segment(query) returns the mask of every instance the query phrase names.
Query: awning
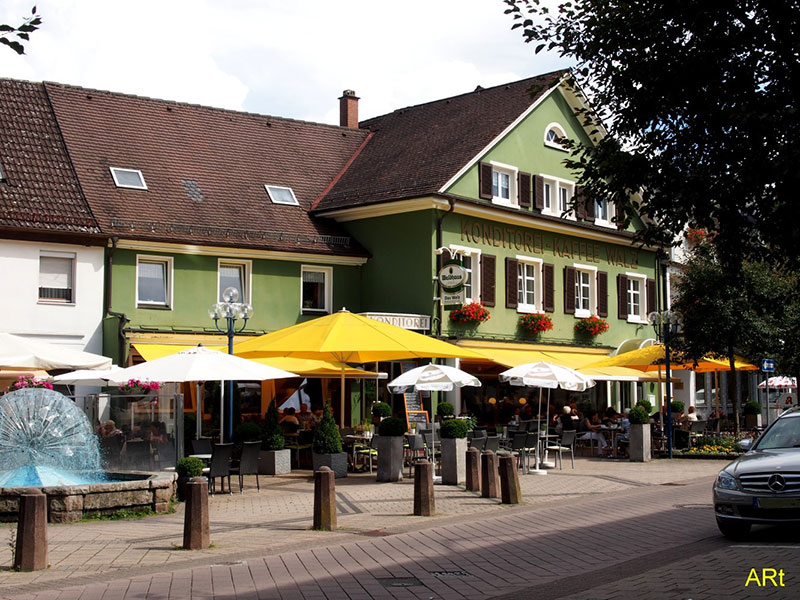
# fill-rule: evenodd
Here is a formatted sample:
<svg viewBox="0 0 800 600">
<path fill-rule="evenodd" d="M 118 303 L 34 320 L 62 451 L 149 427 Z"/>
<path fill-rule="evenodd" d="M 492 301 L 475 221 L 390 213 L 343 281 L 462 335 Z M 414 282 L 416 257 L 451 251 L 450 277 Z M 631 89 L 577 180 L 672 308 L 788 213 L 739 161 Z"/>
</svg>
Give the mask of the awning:
<svg viewBox="0 0 800 600">
<path fill-rule="evenodd" d="M 261 363 L 308 377 L 318 378 L 341 377 L 341 369 L 339 363 L 312 359 L 303 359 L 284 357 L 268 357 L 270 358 L 249 359 Z M 146 362 L 176 353 L 196 346 L 161 344 L 134 343 L 133 346 Z M 374 372 L 350 367 L 346 367 L 345 372 L 345 377 L 353 379 L 355 378 L 386 379 L 388 374 Z M 210 349 L 226 351 L 226 346 L 206 346 Z"/>
<path fill-rule="evenodd" d="M 488 360 L 507 367 L 514 367 L 526 363 L 543 361 L 576 369 L 598 381 L 616 381 L 639 382 L 658 381 L 657 375 L 647 374 L 635 369 L 615 367 L 584 369 L 585 366 L 599 361 L 608 356 L 608 350 L 603 348 L 589 348 L 570 346 L 559 347 L 537 344 L 518 344 L 499 342 L 487 342 L 470 340 L 458 342 L 458 345 L 466 347 L 484 356 Z"/>
</svg>

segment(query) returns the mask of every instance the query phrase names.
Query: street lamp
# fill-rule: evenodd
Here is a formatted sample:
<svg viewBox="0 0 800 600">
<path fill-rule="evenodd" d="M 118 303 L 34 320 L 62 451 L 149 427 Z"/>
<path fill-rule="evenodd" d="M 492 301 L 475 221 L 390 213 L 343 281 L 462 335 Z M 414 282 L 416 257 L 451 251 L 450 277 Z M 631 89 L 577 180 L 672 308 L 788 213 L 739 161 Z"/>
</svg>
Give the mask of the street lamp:
<svg viewBox="0 0 800 600">
<path fill-rule="evenodd" d="M 667 433 L 668 455 L 670 459 L 673 457 L 673 440 L 672 431 L 671 408 L 672 397 L 671 390 L 671 366 L 669 342 L 672 335 L 676 334 L 680 323 L 680 318 L 677 312 L 669 310 L 658 312 L 651 312 L 648 316 L 648 321 L 653 327 L 658 337 L 663 341 L 665 349 L 665 372 L 666 382 L 665 387 L 666 391 L 667 421 L 666 425 Z"/>
<path fill-rule="evenodd" d="M 242 332 L 246 326 L 248 319 L 253 315 L 253 308 L 249 303 L 239 303 L 239 291 L 233 287 L 227 287 L 222 294 L 223 301 L 215 303 L 209 310 L 209 317 L 213 319 L 216 329 L 228 337 L 228 353 L 233 355 L 233 343 L 235 335 Z M 228 417 L 225 424 L 227 442 L 231 442 L 233 427 L 232 423 L 233 411 L 233 380 L 228 382 L 228 400 L 226 410 Z M 237 331 L 236 320 L 243 320 L 241 327 Z M 220 327 L 219 319 L 225 319 L 225 327 Z"/>
</svg>

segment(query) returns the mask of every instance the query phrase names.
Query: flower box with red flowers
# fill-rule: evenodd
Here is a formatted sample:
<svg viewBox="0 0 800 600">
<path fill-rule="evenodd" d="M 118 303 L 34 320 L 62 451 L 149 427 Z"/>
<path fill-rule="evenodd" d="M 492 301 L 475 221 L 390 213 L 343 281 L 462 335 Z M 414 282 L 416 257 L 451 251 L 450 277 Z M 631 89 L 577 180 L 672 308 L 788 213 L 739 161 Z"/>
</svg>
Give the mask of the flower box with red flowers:
<svg viewBox="0 0 800 600">
<path fill-rule="evenodd" d="M 551 318 L 549 315 L 537 313 L 535 313 L 520 315 L 519 326 L 527 335 L 536 335 L 553 329 L 553 323 Z"/>
<path fill-rule="evenodd" d="M 596 336 L 606 332 L 609 328 L 609 324 L 603 319 L 595 315 L 589 317 L 580 319 L 575 323 L 574 330 L 577 333 L 592 336 Z"/>
<path fill-rule="evenodd" d="M 480 303 L 474 302 L 465 304 L 461 307 L 450 312 L 450 320 L 455 323 L 460 324 L 479 324 L 489 319 L 490 315 L 489 311 Z"/>
</svg>

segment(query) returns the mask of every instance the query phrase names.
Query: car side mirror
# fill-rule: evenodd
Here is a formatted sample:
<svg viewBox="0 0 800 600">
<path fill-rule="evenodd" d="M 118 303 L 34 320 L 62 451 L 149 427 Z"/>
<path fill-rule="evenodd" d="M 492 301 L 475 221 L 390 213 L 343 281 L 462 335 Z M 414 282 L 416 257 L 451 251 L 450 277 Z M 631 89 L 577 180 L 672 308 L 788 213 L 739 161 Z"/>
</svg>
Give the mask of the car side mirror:
<svg viewBox="0 0 800 600">
<path fill-rule="evenodd" d="M 750 438 L 740 440 L 737 444 L 740 450 L 746 452 L 750 450 L 754 442 L 754 440 Z"/>
</svg>

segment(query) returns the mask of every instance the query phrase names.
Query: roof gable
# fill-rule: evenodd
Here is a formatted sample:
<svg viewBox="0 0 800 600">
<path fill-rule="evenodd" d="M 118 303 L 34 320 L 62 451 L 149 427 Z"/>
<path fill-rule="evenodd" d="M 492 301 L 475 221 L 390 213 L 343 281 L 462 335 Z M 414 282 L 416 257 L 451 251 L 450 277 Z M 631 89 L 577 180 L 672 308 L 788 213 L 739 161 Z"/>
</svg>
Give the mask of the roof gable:
<svg viewBox="0 0 800 600">
<path fill-rule="evenodd" d="M 373 137 L 333 188 L 314 205 L 320 210 L 368 204 L 389 200 L 435 193 L 532 105 L 540 97 L 560 81 L 566 71 L 557 71 L 516 82 L 484 89 L 480 88 L 470 93 L 403 109 L 361 123 L 361 127 L 373 133 Z"/>
<path fill-rule="evenodd" d="M 5 179 L 0 185 L 0 219 L 4 227 L 23 229 L 28 232 L 41 231 L 81 234 L 98 234 L 100 230 L 92 212 L 83 196 L 42 85 L 29 82 L 0 79 L 0 157 Z"/>
</svg>

